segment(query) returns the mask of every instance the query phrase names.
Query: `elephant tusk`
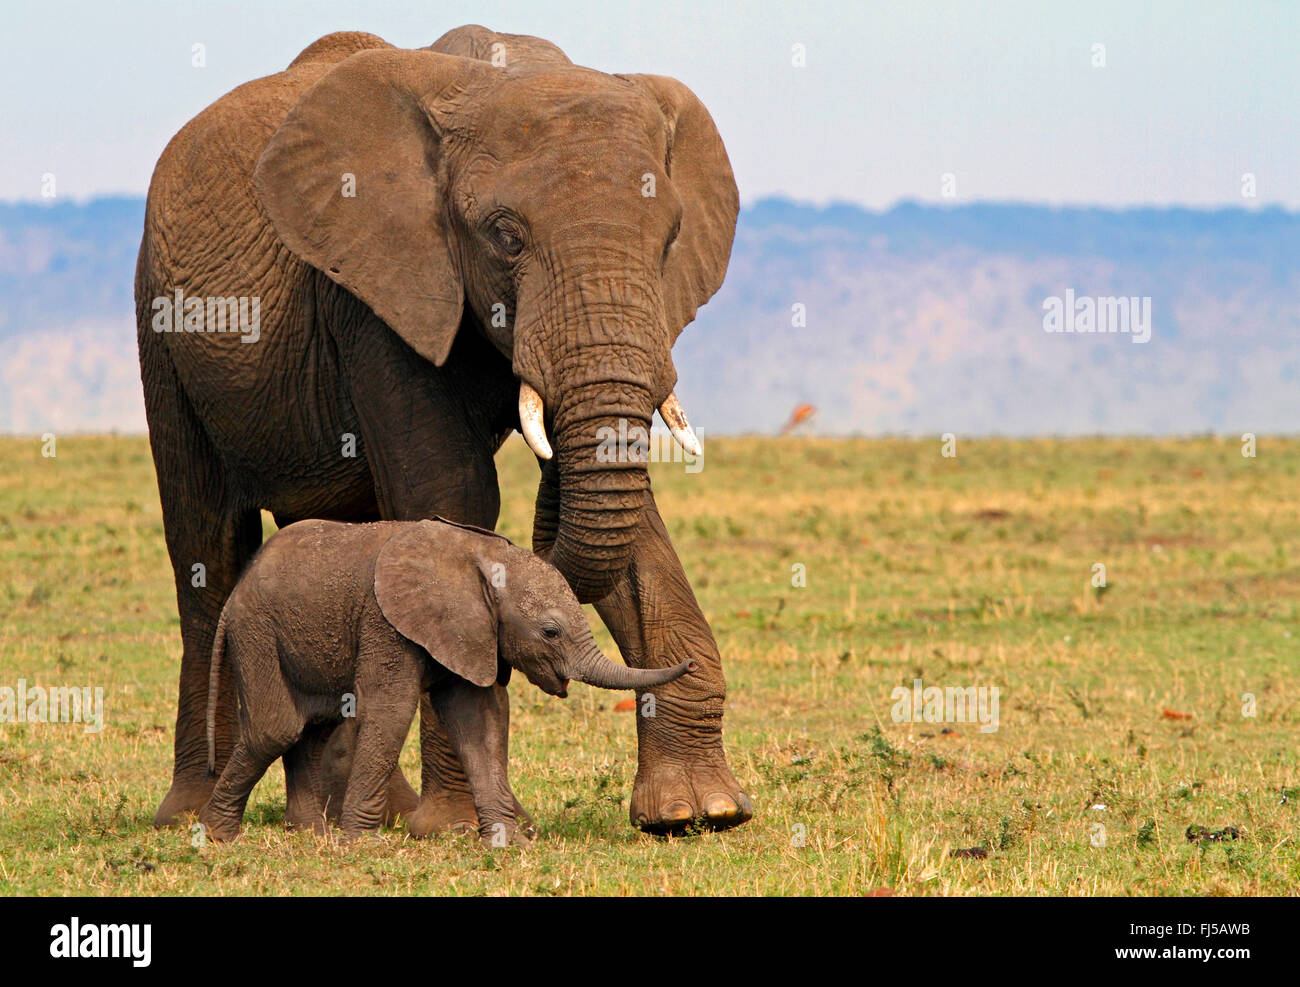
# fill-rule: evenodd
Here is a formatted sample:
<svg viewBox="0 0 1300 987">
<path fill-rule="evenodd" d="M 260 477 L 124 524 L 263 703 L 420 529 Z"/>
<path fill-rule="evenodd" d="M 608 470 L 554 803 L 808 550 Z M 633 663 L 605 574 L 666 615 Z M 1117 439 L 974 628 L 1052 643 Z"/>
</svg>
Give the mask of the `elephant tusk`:
<svg viewBox="0 0 1300 987">
<path fill-rule="evenodd" d="M 553 451 L 547 439 L 543 419 L 543 401 L 541 395 L 526 382 L 521 380 L 518 407 L 521 431 L 528 445 L 537 456 L 544 460 L 551 460 Z"/>
<path fill-rule="evenodd" d="M 683 408 L 674 391 L 668 397 L 659 409 L 660 416 L 684 451 L 689 455 L 699 457 L 702 453 L 702 447 L 686 416 Z"/>
</svg>

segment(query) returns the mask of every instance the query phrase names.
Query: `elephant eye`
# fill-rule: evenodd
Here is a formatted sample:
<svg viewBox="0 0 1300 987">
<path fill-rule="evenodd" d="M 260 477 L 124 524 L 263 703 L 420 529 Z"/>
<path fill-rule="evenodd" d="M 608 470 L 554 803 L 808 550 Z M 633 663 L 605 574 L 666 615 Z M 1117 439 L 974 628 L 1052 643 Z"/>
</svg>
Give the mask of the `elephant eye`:
<svg viewBox="0 0 1300 987">
<path fill-rule="evenodd" d="M 561 633 L 559 628 L 553 625 L 546 625 L 542 628 L 542 632 L 545 637 L 549 639 L 554 639 L 559 637 Z"/>
<path fill-rule="evenodd" d="M 664 246 L 661 258 L 661 268 L 666 266 L 670 250 L 678 238 L 680 231 L 680 219 L 674 226 Z"/>
<path fill-rule="evenodd" d="M 516 257 L 522 250 L 524 245 L 522 236 L 517 228 L 512 224 L 506 221 L 497 221 L 492 228 L 492 236 L 498 247 L 509 257 Z"/>
</svg>

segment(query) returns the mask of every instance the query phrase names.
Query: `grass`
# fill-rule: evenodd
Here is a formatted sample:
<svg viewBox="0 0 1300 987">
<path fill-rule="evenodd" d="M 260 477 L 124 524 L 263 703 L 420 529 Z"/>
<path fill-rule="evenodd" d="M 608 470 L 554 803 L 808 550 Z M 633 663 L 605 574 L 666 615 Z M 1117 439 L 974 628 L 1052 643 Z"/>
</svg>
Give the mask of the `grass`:
<svg viewBox="0 0 1300 987">
<path fill-rule="evenodd" d="M 1234 895 L 1294 893 L 1299 884 L 1300 439 L 1261 438 L 1256 459 L 1227 439 L 960 441 L 956 459 L 940 456 L 940 440 L 711 439 L 702 473 L 663 463 L 652 468 L 661 510 L 722 648 L 730 691 L 725 727 L 731 765 L 756 802 L 757 819 L 736 831 L 666 841 L 633 832 L 626 817 L 635 757 L 633 714 L 612 709 L 620 697 L 579 686 L 561 703 L 516 678 L 513 691 L 512 784 L 544 831 L 533 849 L 487 852 L 468 840 L 413 841 L 392 830 L 382 840 L 348 845 L 282 830 L 283 773 L 275 766 L 254 794 L 241 841 L 195 848 L 186 830 L 154 831 L 149 821 L 168 784 L 180 639 L 150 456 L 142 437 L 65 437 L 48 460 L 35 439 L 0 439 L 0 682 L 103 686 L 107 705 L 105 729 L 92 735 L 76 724 L 0 724 L 0 890 L 7 894 L 176 895 L 393 894 L 868 894 Z M 926 685 L 1000 688 L 999 730 L 984 734 L 975 723 L 895 723 L 891 691 L 920 677 Z M 502 450 L 503 532 L 527 544 L 536 470 L 517 436 Z M 1188 841 L 1189 826 L 1239 829 L 1237 839 Z M 413 735 L 402 760 L 410 778 L 419 777 Z M 1106 565 L 1106 587 L 1092 587 L 1094 564 Z"/>
</svg>

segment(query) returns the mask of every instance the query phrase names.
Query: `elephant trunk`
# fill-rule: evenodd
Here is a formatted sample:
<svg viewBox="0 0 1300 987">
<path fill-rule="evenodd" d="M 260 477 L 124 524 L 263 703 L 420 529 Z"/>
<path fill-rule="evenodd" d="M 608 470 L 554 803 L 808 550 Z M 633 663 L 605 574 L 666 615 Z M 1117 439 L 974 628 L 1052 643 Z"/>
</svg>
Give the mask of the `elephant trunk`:
<svg viewBox="0 0 1300 987">
<path fill-rule="evenodd" d="M 667 408 L 673 429 L 688 443 L 697 442 L 676 399 L 665 400 L 677 379 L 656 268 L 640 272 L 629 266 L 629 243 L 639 242 L 640 232 L 635 226 L 615 229 L 604 220 L 582 226 L 583 248 L 550 258 L 554 278 L 522 286 L 515 326 L 513 363 L 521 383 L 519 407 L 521 431 L 544 467 L 534 526 L 534 549 L 560 570 L 581 602 L 591 603 L 608 597 L 626 573 L 650 493 L 648 460 L 651 420 L 660 402 Z"/>
<path fill-rule="evenodd" d="M 544 514 L 539 508 L 539 522 L 549 513 L 555 524 L 549 560 L 564 575 L 581 603 L 595 602 L 610 594 L 627 569 L 650 489 L 647 462 L 649 428 L 653 405 L 648 388 L 633 384 L 600 381 L 568 390 L 554 417 L 556 439 L 555 500 Z"/>
<path fill-rule="evenodd" d="M 697 664 L 688 658 L 673 667 L 655 669 L 638 669 L 616 664 L 607 659 L 593 641 L 566 671 L 566 677 L 597 687 L 609 689 L 628 689 L 643 690 L 673 681 L 694 670 Z"/>
</svg>

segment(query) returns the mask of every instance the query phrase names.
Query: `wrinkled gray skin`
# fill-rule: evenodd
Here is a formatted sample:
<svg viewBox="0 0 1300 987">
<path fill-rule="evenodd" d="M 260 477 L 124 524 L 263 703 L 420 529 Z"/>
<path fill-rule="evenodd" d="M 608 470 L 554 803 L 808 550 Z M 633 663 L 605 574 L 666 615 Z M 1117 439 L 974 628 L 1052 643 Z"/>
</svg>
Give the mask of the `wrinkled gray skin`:
<svg viewBox="0 0 1300 987">
<path fill-rule="evenodd" d="M 610 689 L 647 689 L 678 679 L 694 667 L 689 659 L 670 669 L 641 670 L 613 664 L 598 649 L 580 604 L 559 572 L 535 555 L 496 535 L 441 520 L 360 524 L 305 520 L 281 530 L 261 549 L 225 605 L 214 644 L 207 723 L 210 771 L 216 769 L 215 720 L 223 665 L 229 662 L 240 703 L 240 736 L 199 818 L 214 840 L 236 837 L 250 792 L 272 762 L 284 755 L 291 807 L 288 823 L 322 829 L 331 807 L 316 801 L 321 786 L 298 747 L 309 724 L 319 731 L 342 722 L 348 696 L 355 712 L 350 767 L 337 819 L 349 838 L 377 829 L 387 815 L 387 787 L 422 694 L 427 693 L 467 776 L 482 839 L 487 845 L 528 844 L 534 828 L 520 809 L 507 781 L 507 716 L 496 687 L 516 668 L 546 693 L 565 698 L 570 678 Z"/>
</svg>

